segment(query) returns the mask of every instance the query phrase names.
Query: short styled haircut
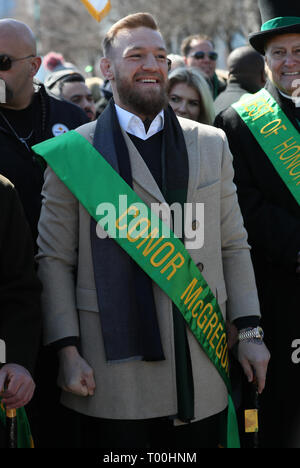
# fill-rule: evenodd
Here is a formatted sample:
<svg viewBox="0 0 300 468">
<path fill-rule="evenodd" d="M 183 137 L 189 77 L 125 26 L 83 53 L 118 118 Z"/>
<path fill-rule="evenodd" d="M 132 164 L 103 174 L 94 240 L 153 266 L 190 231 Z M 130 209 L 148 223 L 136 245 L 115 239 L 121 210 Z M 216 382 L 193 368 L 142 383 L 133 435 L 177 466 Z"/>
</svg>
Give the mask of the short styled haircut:
<svg viewBox="0 0 300 468">
<path fill-rule="evenodd" d="M 158 27 L 156 22 L 152 15 L 147 13 L 142 12 L 129 15 L 121 19 L 112 26 L 106 34 L 102 44 L 104 56 L 110 55 L 114 40 L 120 30 L 127 29 L 134 29 L 140 27 L 146 27 L 158 31 Z"/>
<path fill-rule="evenodd" d="M 208 36 L 204 34 L 194 34 L 196 35 L 191 35 L 183 39 L 181 46 L 181 54 L 185 57 L 187 57 L 189 54 L 191 49 L 191 45 L 192 41 L 196 40 L 199 41 L 207 41 L 209 42 L 215 47 L 213 40 Z"/>
</svg>

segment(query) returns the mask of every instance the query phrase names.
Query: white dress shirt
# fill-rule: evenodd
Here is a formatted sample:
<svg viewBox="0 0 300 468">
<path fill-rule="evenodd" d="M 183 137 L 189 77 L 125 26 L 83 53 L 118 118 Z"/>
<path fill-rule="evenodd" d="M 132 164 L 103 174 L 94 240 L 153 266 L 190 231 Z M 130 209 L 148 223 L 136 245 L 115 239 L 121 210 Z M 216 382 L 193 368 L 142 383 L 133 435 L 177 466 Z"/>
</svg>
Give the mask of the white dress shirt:
<svg viewBox="0 0 300 468">
<path fill-rule="evenodd" d="M 141 139 L 146 140 L 163 129 L 164 127 L 164 114 L 163 110 L 158 114 L 152 122 L 147 132 L 147 134 L 142 120 L 136 115 L 122 108 L 115 104 L 117 115 L 121 128 L 125 131 Z"/>
</svg>

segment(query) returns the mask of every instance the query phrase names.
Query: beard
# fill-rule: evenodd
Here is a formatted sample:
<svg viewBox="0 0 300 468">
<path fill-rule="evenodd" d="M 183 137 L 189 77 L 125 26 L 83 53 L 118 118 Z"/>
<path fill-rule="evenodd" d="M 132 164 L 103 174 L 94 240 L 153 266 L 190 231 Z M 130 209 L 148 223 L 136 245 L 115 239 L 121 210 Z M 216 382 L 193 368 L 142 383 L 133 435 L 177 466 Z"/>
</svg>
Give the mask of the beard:
<svg viewBox="0 0 300 468">
<path fill-rule="evenodd" d="M 168 105 L 168 97 L 166 91 L 166 87 L 164 83 L 161 83 L 160 89 L 149 89 L 141 90 L 134 88 L 132 84 L 127 79 L 123 78 L 117 73 L 115 79 L 117 91 L 121 102 L 130 110 L 139 115 L 153 118 Z"/>
</svg>

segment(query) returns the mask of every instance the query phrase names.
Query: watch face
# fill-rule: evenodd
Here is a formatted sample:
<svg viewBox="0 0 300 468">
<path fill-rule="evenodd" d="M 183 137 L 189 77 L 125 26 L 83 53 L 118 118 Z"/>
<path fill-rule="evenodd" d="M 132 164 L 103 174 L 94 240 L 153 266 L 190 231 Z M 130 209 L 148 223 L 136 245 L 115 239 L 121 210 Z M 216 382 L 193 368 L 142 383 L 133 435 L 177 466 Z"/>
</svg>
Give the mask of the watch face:
<svg viewBox="0 0 300 468">
<path fill-rule="evenodd" d="M 264 336 L 264 333 L 262 328 L 260 327 L 258 327 L 254 330 L 256 331 L 255 336 L 255 338 L 262 340 Z"/>
<path fill-rule="evenodd" d="M 257 327 L 258 335 L 259 338 L 263 339 L 264 335 L 263 329 L 261 327 Z"/>
</svg>

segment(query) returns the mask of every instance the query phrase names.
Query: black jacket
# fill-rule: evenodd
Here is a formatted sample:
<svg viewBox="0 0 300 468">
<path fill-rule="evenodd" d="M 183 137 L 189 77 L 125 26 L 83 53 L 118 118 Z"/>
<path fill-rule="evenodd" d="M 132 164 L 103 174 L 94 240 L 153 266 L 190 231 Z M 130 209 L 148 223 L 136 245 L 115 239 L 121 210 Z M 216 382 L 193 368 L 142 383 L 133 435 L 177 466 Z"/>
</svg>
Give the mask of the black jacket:
<svg viewBox="0 0 300 468">
<path fill-rule="evenodd" d="M 41 200 L 41 191 L 43 183 L 43 171 L 33 152 L 29 152 L 24 145 L 20 142 L 9 128 L 4 120 L 0 117 L 0 173 L 12 182 L 17 190 L 23 205 L 27 219 L 31 229 L 34 241 L 37 237 L 37 226 L 40 214 Z M 62 124 L 70 130 L 88 122 L 86 114 L 77 106 L 71 103 L 67 102 L 47 93 L 43 85 L 41 85 L 39 90 L 40 96 L 38 114 L 35 121 L 35 126 L 40 128 L 36 133 L 37 137 L 34 143 L 38 143 L 54 136 L 53 128 L 57 128 L 57 124 Z M 43 125 L 44 130 L 41 129 Z"/>
<path fill-rule="evenodd" d="M 227 83 L 225 79 L 217 75 L 217 73 L 215 73 L 212 78 L 207 80 L 211 90 L 213 97 L 214 101 L 218 95 L 226 89 Z"/>
<path fill-rule="evenodd" d="M 217 115 L 215 126 L 222 128 L 228 137 L 230 148 L 234 158 L 235 180 L 237 185 L 239 200 L 252 247 L 255 255 L 259 255 L 267 263 L 279 266 L 286 271 L 293 272 L 295 268 L 297 254 L 300 250 L 300 207 L 245 124 L 232 107 Z M 268 83 L 266 87 L 285 112 L 298 131 L 300 131 L 299 125 L 296 120 L 295 107 L 293 103 L 283 97 L 272 84 Z"/>
<path fill-rule="evenodd" d="M 265 341 L 271 353 L 271 358 L 267 375 L 266 387 L 260 398 L 260 435 L 263 447 L 299 447 L 299 417 L 300 411 L 298 383 L 299 377 L 299 364 L 295 365 L 292 359 L 294 348 L 300 338 L 300 279 L 296 272 L 296 263 L 297 255 L 300 250 L 300 207 L 264 152 L 237 113 L 232 107 L 218 115 L 214 124 L 224 129 L 228 137 L 233 159 L 238 196 L 249 239 L 261 305 L 262 323 L 265 333 Z M 291 100 L 283 97 L 271 83 L 267 83 L 266 87 L 284 111 L 299 133 L 300 129 L 297 118 L 300 122 L 300 108 L 296 108 Z M 276 414 L 276 424 L 274 424 L 274 414 Z"/>
<path fill-rule="evenodd" d="M 41 285 L 35 273 L 33 251 L 33 244 L 28 224 L 25 217 L 22 205 L 16 192 L 8 180 L 0 176 L 0 211 L 1 215 L 0 232 L 0 338 L 6 342 L 6 362 L 15 363 L 25 366 L 32 374 L 37 355 L 40 337 L 41 320 L 40 301 Z"/>
<path fill-rule="evenodd" d="M 251 93 L 252 94 L 258 92 L 260 88 L 256 83 L 253 83 L 253 80 L 247 79 L 243 77 L 234 76 L 230 76 L 228 80 L 226 89 L 219 94 L 214 103 L 215 113 L 217 117 L 220 112 L 225 110 L 234 103 L 238 101 L 242 95 Z"/>
<path fill-rule="evenodd" d="M 234 83 L 228 82 L 226 89 L 218 95 L 214 103 L 214 106 L 216 115 L 228 108 L 232 104 L 238 101 L 241 97 L 243 95 L 249 92 L 245 89 L 241 87 L 239 83 Z"/>
</svg>

